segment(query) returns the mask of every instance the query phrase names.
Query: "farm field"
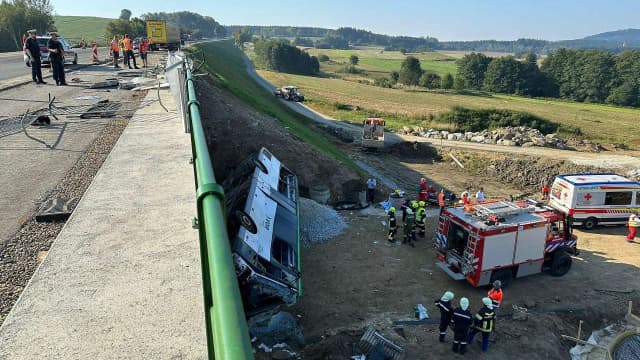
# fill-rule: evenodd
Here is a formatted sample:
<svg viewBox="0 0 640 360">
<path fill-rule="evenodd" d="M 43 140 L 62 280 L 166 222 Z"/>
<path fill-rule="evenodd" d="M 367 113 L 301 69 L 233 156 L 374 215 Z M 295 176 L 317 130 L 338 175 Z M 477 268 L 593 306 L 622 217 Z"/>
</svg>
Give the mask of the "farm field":
<svg viewBox="0 0 640 360">
<path fill-rule="evenodd" d="M 73 41 L 74 43 L 78 42 L 83 38 L 88 42 L 95 41 L 100 43 L 105 42 L 105 32 L 108 23 L 115 19 L 98 17 L 78 16 L 54 16 L 55 25 L 58 31 L 66 38 Z"/>
<path fill-rule="evenodd" d="M 387 75 L 393 71 L 399 71 L 402 61 L 408 56 L 413 56 L 419 59 L 424 70 L 442 75 L 449 73 L 455 76 L 457 69 L 455 63 L 456 58 L 437 52 L 409 53 L 403 54 L 398 51 L 385 51 L 380 47 L 362 47 L 357 49 L 344 50 L 305 48 L 303 49 L 309 53 L 316 56 L 323 54 L 328 55 L 331 61 L 321 63 L 321 71 L 330 74 L 335 73 L 348 64 L 350 55 L 355 55 L 359 57 L 359 63 L 357 67 L 365 72 L 364 76 L 373 78 Z"/>
<path fill-rule="evenodd" d="M 361 123 L 363 117 L 372 114 L 386 116 L 390 129 L 397 129 L 405 125 L 415 125 L 440 129 L 447 129 L 450 125 L 434 122 L 434 117 L 443 112 L 447 112 L 455 105 L 471 108 L 488 108 L 507 109 L 528 112 L 563 125 L 580 128 L 585 137 L 595 141 L 613 143 L 624 143 L 635 148 L 640 147 L 640 132 L 637 127 L 640 122 L 640 110 L 605 105 L 577 103 L 558 100 L 536 99 L 504 95 L 491 95 L 483 96 L 461 95 L 453 92 L 431 91 L 423 89 L 408 90 L 384 88 L 336 78 L 313 77 L 259 70 L 260 75 L 275 85 L 294 84 L 300 87 L 308 101 L 307 105 L 334 118 Z"/>
</svg>

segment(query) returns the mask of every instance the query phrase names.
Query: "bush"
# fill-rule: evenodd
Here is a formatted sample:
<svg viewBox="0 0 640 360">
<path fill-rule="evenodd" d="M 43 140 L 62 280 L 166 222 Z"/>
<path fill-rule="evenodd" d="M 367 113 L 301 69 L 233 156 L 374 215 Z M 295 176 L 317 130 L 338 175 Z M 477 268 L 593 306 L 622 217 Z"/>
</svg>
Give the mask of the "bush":
<svg viewBox="0 0 640 360">
<path fill-rule="evenodd" d="M 324 54 L 321 54 L 318 56 L 318 60 L 321 62 L 326 62 L 330 61 L 330 59 L 328 55 Z"/>
<path fill-rule="evenodd" d="M 354 74 L 358 74 L 362 72 L 363 71 L 359 69 L 353 65 L 348 65 L 343 68 L 339 70 L 339 72 L 344 73 Z"/>
<path fill-rule="evenodd" d="M 533 114 L 504 109 L 470 109 L 458 106 L 454 106 L 450 112 L 443 113 L 438 116 L 438 121 L 448 123 L 454 125 L 457 131 L 470 131 L 475 132 L 493 128 L 508 127 L 525 126 L 537 129 L 544 134 L 550 134 L 558 131 L 559 127 L 557 124 Z M 570 131 L 574 133 L 581 132 L 579 128 L 571 128 Z"/>
<path fill-rule="evenodd" d="M 315 56 L 311 56 L 307 53 L 281 40 L 272 40 L 268 41 L 260 41 L 255 44 L 255 51 L 257 63 L 261 66 L 276 71 L 283 72 L 306 75 L 313 75 L 319 71 L 319 61 Z"/>
<path fill-rule="evenodd" d="M 375 78 L 373 85 L 385 88 L 392 88 L 395 83 L 393 80 L 393 79 L 386 77 Z"/>
<path fill-rule="evenodd" d="M 441 83 L 441 79 L 439 75 L 438 74 L 425 72 L 421 76 L 419 81 L 419 85 L 428 89 L 436 89 L 440 87 Z"/>
</svg>

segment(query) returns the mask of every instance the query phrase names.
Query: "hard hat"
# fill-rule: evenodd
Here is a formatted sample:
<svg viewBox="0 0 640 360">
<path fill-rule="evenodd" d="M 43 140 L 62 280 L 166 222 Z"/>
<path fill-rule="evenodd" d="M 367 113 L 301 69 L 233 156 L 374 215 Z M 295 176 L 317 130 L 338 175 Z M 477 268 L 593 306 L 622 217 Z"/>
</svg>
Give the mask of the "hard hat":
<svg viewBox="0 0 640 360">
<path fill-rule="evenodd" d="M 462 309 L 463 310 L 467 310 L 469 306 L 469 302 L 468 298 L 464 297 L 463 296 L 460 300 L 460 306 Z"/>
<path fill-rule="evenodd" d="M 27 33 L 37 33 L 37 30 L 35 29 L 30 29 L 32 30 L 28 30 Z"/>
<path fill-rule="evenodd" d="M 487 297 L 486 297 L 482 299 L 483 304 L 490 308 L 491 309 L 493 308 L 493 304 L 491 299 Z"/>
<path fill-rule="evenodd" d="M 493 287 L 497 289 L 500 289 L 501 287 L 501 281 L 499 280 L 495 280 L 493 283 Z"/>
<path fill-rule="evenodd" d="M 453 299 L 454 297 L 454 293 L 450 291 L 446 291 L 441 298 L 442 301 L 449 301 Z"/>
<path fill-rule="evenodd" d="M 419 201 L 419 205 L 420 207 L 424 207 L 426 205 L 425 201 Z"/>
<path fill-rule="evenodd" d="M 417 208 L 419 206 L 417 202 L 413 201 L 411 205 L 413 206 L 411 207 Z"/>
<path fill-rule="evenodd" d="M 391 207 L 389 210 L 389 212 L 393 213 L 394 212 L 396 211 L 395 207 Z"/>
</svg>

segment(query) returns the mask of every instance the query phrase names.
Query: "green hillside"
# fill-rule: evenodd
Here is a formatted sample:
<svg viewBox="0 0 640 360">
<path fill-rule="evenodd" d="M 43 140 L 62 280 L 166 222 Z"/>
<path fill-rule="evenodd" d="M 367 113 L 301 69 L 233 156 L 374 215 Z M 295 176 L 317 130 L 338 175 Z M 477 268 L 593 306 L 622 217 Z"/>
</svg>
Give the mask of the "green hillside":
<svg viewBox="0 0 640 360">
<path fill-rule="evenodd" d="M 106 29 L 108 23 L 115 19 L 97 17 L 81 16 L 54 16 L 55 25 L 59 33 L 67 39 L 72 41 L 74 44 L 78 42 L 83 38 L 89 43 L 92 41 L 96 41 L 102 44 L 105 42 L 104 36 Z"/>
</svg>

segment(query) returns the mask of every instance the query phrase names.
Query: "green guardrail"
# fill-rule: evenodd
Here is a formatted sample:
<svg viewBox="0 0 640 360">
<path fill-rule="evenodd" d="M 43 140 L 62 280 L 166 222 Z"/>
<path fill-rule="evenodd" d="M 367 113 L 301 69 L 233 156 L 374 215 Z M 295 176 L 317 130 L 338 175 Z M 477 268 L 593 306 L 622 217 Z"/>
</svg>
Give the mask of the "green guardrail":
<svg viewBox="0 0 640 360">
<path fill-rule="evenodd" d="M 187 105 L 191 128 L 191 140 L 197 199 L 197 211 L 203 286 L 207 343 L 209 359 L 228 360 L 239 360 L 254 359 L 247 325 L 233 261 L 230 243 L 226 229 L 225 200 L 222 186 L 216 183 L 202 122 L 191 71 L 186 69 L 187 89 Z"/>
</svg>

